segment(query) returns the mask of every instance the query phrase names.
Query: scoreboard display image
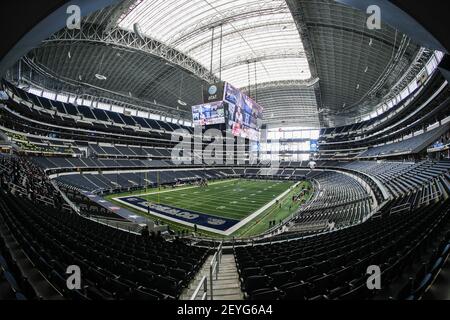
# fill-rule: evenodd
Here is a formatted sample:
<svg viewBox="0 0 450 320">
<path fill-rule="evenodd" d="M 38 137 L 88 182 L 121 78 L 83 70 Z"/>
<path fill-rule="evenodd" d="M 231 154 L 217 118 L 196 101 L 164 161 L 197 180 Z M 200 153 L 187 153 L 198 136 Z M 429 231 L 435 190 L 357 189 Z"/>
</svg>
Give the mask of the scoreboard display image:
<svg viewBox="0 0 450 320">
<path fill-rule="evenodd" d="M 237 88 L 226 82 L 211 85 L 204 88 L 204 104 L 192 106 L 193 122 L 195 126 L 210 126 L 220 124 L 226 124 L 226 129 L 235 136 L 255 141 L 260 141 L 260 129 L 262 124 L 263 112 L 263 108 L 251 98 Z"/>
<path fill-rule="evenodd" d="M 194 106 L 192 108 L 193 117 L 193 121 L 194 125 L 199 126 L 205 126 L 225 123 L 225 116 L 224 105 L 223 101 L 216 102 Z"/>
<path fill-rule="evenodd" d="M 226 116 L 228 129 L 231 131 L 234 136 L 245 138 L 254 141 L 259 141 L 260 137 L 260 131 L 263 114 L 263 108 L 252 99 L 228 83 L 225 83 L 225 100 L 228 106 Z"/>
</svg>

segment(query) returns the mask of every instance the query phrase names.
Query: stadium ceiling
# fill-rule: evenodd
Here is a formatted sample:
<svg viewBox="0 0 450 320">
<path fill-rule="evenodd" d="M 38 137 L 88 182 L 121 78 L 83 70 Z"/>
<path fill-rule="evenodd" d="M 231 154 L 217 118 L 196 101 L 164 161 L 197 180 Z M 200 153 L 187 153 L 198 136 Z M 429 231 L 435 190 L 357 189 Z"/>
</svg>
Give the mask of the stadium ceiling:
<svg viewBox="0 0 450 320">
<path fill-rule="evenodd" d="M 262 83 L 287 80 L 305 80 L 311 77 L 302 42 L 291 13 L 285 1 L 281 0 L 193 0 L 186 1 L 173 0 L 144 0 L 119 23 L 120 28 L 131 31 L 137 23 L 143 35 L 161 42 L 186 54 L 206 67 L 211 67 L 211 54 L 212 56 L 212 70 L 215 75 L 239 87 L 243 87 L 255 81 L 253 74 L 256 67 L 257 82 Z"/>
<path fill-rule="evenodd" d="M 257 87 L 249 87 L 243 88 L 244 91 L 249 92 L 251 96 L 255 97 L 260 104 L 265 107 L 264 112 L 264 123 L 269 127 L 298 127 L 315 129 L 320 127 L 319 116 L 320 112 L 316 97 L 318 88 L 318 79 L 309 81 L 292 81 L 272 82 L 258 85 Z"/>
<path fill-rule="evenodd" d="M 320 78 L 319 104 L 323 110 L 321 114 L 322 126 L 337 126 L 352 123 L 356 117 L 370 113 L 388 96 L 392 93 L 393 89 L 409 70 L 413 64 L 418 64 L 415 70 L 420 70 L 426 61 L 423 56 L 427 54 L 408 37 L 385 23 L 381 24 L 381 29 L 369 30 L 367 26 L 368 15 L 364 12 L 331 0 L 286 0 L 295 19 L 302 37 L 313 76 Z"/>
<path fill-rule="evenodd" d="M 423 61 L 424 51 L 405 35 L 385 24 L 378 30 L 368 30 L 366 26 L 367 15 L 363 12 L 329 0 L 127 0 L 92 14 L 84 20 L 80 31 L 61 30 L 28 55 L 27 60 L 40 74 L 62 79 L 67 86 L 53 83 L 60 90 L 76 87 L 78 91 L 124 99 L 169 106 L 168 115 L 189 118 L 190 106 L 202 102 L 202 87 L 220 79 L 228 81 L 246 91 L 265 107 L 265 123 L 270 125 L 285 124 L 312 127 L 341 125 L 353 122 L 356 117 L 370 112 L 406 80 L 405 73 L 410 72 L 413 64 L 418 69 Z M 96 74 L 104 75 L 106 79 L 97 79 Z M 157 112 L 165 113 L 163 107 Z"/>
</svg>

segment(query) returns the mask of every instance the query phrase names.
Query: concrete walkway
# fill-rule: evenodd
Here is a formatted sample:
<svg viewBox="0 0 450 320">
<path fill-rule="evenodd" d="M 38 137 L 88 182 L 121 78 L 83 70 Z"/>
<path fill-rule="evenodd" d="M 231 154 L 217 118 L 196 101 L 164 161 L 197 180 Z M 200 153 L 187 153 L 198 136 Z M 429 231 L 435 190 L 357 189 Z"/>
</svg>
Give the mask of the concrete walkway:
<svg viewBox="0 0 450 320">
<path fill-rule="evenodd" d="M 242 291 L 241 291 L 239 278 L 236 265 L 233 254 L 222 256 L 222 261 L 219 272 L 218 280 L 213 281 L 214 295 L 214 300 L 243 300 L 244 296 Z M 200 271 L 195 278 L 190 284 L 188 288 L 181 294 L 180 300 L 189 300 L 197 287 L 204 276 L 208 276 L 208 299 L 210 299 L 210 267 L 213 256 L 210 256 Z M 201 297 L 203 293 L 203 288 L 198 295 Z"/>
</svg>

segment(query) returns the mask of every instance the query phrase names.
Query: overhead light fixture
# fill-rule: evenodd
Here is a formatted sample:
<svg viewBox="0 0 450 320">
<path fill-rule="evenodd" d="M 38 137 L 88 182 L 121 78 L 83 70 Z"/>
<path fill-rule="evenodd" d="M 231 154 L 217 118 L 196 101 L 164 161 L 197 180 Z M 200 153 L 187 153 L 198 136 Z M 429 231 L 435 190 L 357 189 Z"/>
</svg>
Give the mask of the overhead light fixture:
<svg viewBox="0 0 450 320">
<path fill-rule="evenodd" d="M 141 41 L 145 41 L 145 37 L 143 35 L 140 25 L 137 23 L 136 22 L 133 26 L 133 30 L 136 35 Z"/>
<path fill-rule="evenodd" d="M 103 75 L 99 74 L 95 74 L 95 76 L 97 79 L 102 81 L 107 80 L 107 77 Z"/>
<path fill-rule="evenodd" d="M 71 59 L 71 52 L 69 50 L 68 54 L 68 58 Z"/>
<path fill-rule="evenodd" d="M 179 105 L 186 106 L 187 106 L 187 103 L 179 99 L 177 100 L 179 101 L 177 101 Z"/>
</svg>

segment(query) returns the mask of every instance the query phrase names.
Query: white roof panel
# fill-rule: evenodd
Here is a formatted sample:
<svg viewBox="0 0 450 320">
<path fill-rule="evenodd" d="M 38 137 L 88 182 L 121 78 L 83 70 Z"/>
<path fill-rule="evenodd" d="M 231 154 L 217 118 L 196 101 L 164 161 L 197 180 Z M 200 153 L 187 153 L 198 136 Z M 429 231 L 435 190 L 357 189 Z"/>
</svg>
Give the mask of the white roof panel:
<svg viewBox="0 0 450 320">
<path fill-rule="evenodd" d="M 186 54 L 204 66 L 209 69 L 211 62 L 211 46 L 212 34 L 214 28 L 214 49 L 213 72 L 216 76 L 220 76 L 220 38 L 222 34 L 222 79 L 231 83 L 238 87 L 246 87 L 249 83 L 249 68 L 251 84 L 255 84 L 255 79 L 259 83 L 287 80 L 304 80 L 312 78 L 300 36 L 293 18 L 285 0 L 144 0 L 121 21 L 119 27 L 129 30 L 133 30 L 133 24 L 138 23 L 142 32 L 146 36 L 157 40 Z"/>
</svg>

